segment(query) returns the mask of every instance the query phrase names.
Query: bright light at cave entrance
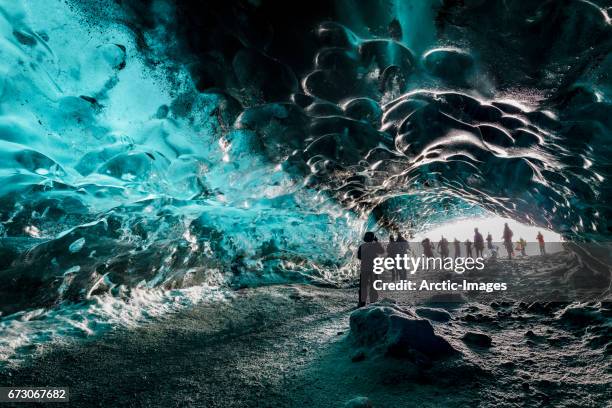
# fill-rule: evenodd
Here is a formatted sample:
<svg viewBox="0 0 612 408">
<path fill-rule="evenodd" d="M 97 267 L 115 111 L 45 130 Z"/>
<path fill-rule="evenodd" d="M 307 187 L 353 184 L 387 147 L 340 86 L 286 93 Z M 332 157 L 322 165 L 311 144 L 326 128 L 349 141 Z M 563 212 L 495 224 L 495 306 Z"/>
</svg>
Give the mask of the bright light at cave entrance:
<svg viewBox="0 0 612 408">
<path fill-rule="evenodd" d="M 468 239 L 473 240 L 474 232 L 474 228 L 478 228 L 485 238 L 490 232 L 494 241 L 501 241 L 504 226 L 504 222 L 508 224 L 513 233 L 513 241 L 522 238 L 529 242 L 535 242 L 539 231 L 542 233 L 546 242 L 559 242 L 563 241 L 562 237 L 556 232 L 540 227 L 523 224 L 511 219 L 501 217 L 492 215 L 483 217 L 471 218 L 439 225 L 422 233 L 417 234 L 412 240 L 419 241 L 427 237 L 435 241 L 442 236 L 450 240 L 456 238 L 462 241 Z"/>
</svg>

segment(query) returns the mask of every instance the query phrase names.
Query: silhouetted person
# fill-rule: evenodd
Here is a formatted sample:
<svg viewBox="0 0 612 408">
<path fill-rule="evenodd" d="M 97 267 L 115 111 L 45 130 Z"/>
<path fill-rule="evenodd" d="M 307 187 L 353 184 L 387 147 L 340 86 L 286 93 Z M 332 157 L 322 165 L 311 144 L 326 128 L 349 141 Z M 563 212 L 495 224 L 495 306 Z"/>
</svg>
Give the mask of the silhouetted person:
<svg viewBox="0 0 612 408">
<path fill-rule="evenodd" d="M 478 230 L 478 228 L 474 228 L 474 245 L 476 253 L 476 257 L 483 257 L 484 243 L 484 239 L 482 235 Z"/>
<path fill-rule="evenodd" d="M 438 249 L 441 255 L 441 257 L 445 258 L 449 256 L 449 242 L 442 236 L 438 244 Z"/>
<path fill-rule="evenodd" d="M 507 223 L 504 224 L 504 229 L 502 238 L 508 254 L 508 259 L 511 259 L 513 252 L 513 248 L 512 241 L 513 233 L 509 227 Z"/>
<path fill-rule="evenodd" d="M 402 233 L 398 233 L 395 245 L 396 245 L 397 249 L 397 253 L 401 255 L 408 253 L 410 248 L 408 241 L 400 234 Z M 407 279 L 407 273 L 406 269 L 403 268 L 399 270 L 399 278 L 403 280 L 403 279 Z"/>
<path fill-rule="evenodd" d="M 374 259 L 384 254 L 384 249 L 377 239 L 373 232 L 369 231 L 364 234 L 363 242 L 360 246 L 357 255 L 361 262 L 360 271 L 360 277 L 359 300 L 358 307 L 362 307 L 367 304 L 368 292 L 370 296 L 370 302 L 375 302 L 378 297 L 377 291 L 373 288 L 372 283 L 374 279 L 373 267 Z"/>
<path fill-rule="evenodd" d="M 398 254 L 397 242 L 396 242 L 394 237 L 391 233 L 389 237 L 389 242 L 387 246 L 387 256 L 393 258 L 395 258 L 396 254 Z M 391 271 L 391 279 L 394 283 L 397 279 L 397 273 L 398 271 L 394 267 Z"/>
<path fill-rule="evenodd" d="M 472 250 L 472 243 L 468 238 L 465 242 L 466 252 L 466 257 L 471 258 L 473 257 Z"/>
<path fill-rule="evenodd" d="M 434 257 L 433 251 L 433 247 L 429 238 L 425 238 L 421 243 L 423 248 L 423 253 L 425 257 Z"/>
<path fill-rule="evenodd" d="M 461 256 L 460 242 L 456 237 L 454 240 L 454 255 L 455 259 Z"/>
<path fill-rule="evenodd" d="M 492 242 L 493 240 L 492 236 L 489 231 L 486 239 L 487 243 L 487 249 L 492 250 L 494 249 Z"/>
<path fill-rule="evenodd" d="M 527 242 L 521 237 L 520 237 L 518 242 L 520 246 L 521 255 L 523 256 L 527 256 L 526 252 L 526 248 Z"/>
<path fill-rule="evenodd" d="M 536 238 L 539 244 L 540 254 L 543 255 L 546 253 L 545 250 L 545 246 L 544 237 L 543 235 L 539 230 Z"/>
<path fill-rule="evenodd" d="M 517 254 L 517 257 L 522 251 L 522 245 L 520 240 L 517 240 L 515 244 L 515 252 L 513 253 Z M 517 253 L 518 251 L 518 254 Z"/>
</svg>

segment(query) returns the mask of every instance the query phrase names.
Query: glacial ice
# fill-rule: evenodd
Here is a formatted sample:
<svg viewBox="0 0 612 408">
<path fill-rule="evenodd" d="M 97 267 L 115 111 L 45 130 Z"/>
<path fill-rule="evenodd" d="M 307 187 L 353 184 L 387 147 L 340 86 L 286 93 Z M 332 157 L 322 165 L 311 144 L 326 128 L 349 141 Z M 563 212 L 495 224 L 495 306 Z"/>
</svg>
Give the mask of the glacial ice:
<svg viewBox="0 0 612 408">
<path fill-rule="evenodd" d="M 215 26 L 199 26 L 198 17 L 181 15 L 165 0 L 91 6 L 91 2 L 17 1 L 0 1 L 0 311 L 4 325 L 19 339 L 23 314 L 63 316 L 71 307 L 100 317 L 108 304 L 146 295 L 174 305 L 164 290 L 181 292 L 190 287 L 237 287 L 287 281 L 347 283 L 351 278 L 352 249 L 366 227 L 407 229 L 416 234 L 425 226 L 487 212 L 552 229 L 570 239 L 604 241 L 610 237 L 610 91 L 610 9 L 591 2 L 575 2 L 564 8 L 552 3 L 528 2 L 521 6 L 500 1 L 467 3 L 470 12 L 457 12 L 458 2 L 421 2 L 408 13 L 406 3 L 391 1 L 392 7 L 368 13 L 370 6 L 348 1 L 339 22 L 320 22 L 307 28 L 314 36 L 283 44 L 305 55 L 283 59 L 273 54 L 286 52 L 270 46 L 273 34 L 261 21 L 233 17 Z M 184 37 L 191 23 L 199 29 L 197 39 Z M 503 31 L 516 41 L 500 49 Z M 177 27 L 172 16 L 183 18 Z M 571 23 L 556 24 L 559 17 Z"/>
<path fill-rule="evenodd" d="M 316 190 L 302 188 L 301 182 L 256 154 L 257 142 L 249 131 L 223 129 L 234 114 L 222 96 L 195 91 L 185 68 L 179 68 L 174 85 L 167 82 L 165 70 L 150 68 L 138 53 L 136 41 L 127 29 L 109 24 L 93 29 L 70 7 L 46 1 L 18 2 L 8 1 L 2 3 L 2 89 L 0 121 L 0 211 L 2 267 L 0 311 L 5 315 L 29 308 L 52 306 L 62 301 L 82 301 L 100 295 L 124 296 L 123 292 L 139 286 L 177 288 L 209 283 L 217 270 L 223 271 L 225 284 L 241 286 L 276 281 L 337 280 L 348 242 L 357 238 L 362 221 Z"/>
</svg>

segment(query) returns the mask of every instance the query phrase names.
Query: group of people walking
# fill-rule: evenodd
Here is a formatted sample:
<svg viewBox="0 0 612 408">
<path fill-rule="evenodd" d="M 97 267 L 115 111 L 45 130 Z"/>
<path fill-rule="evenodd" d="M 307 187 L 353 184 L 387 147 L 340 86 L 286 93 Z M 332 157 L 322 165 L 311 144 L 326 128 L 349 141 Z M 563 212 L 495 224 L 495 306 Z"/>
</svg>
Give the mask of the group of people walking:
<svg viewBox="0 0 612 408">
<path fill-rule="evenodd" d="M 358 258 L 361 262 L 360 301 L 360 306 L 364 305 L 369 292 L 371 302 L 375 302 L 378 296 L 377 292 L 371 290 L 371 271 L 374 258 L 385 255 L 389 257 L 394 257 L 398 254 L 410 253 L 410 243 L 399 233 L 390 235 L 388 246 L 384 247 L 373 232 L 369 231 L 365 233 L 363 240 L 364 244 L 359 247 Z M 483 257 L 486 241 L 486 247 L 490 252 L 492 258 L 497 257 L 498 247 L 494 245 L 492 234 L 488 233 L 485 239 L 478 228 L 474 228 L 473 242 L 469 238 L 464 242 L 465 252 L 465 257 Z M 521 255 L 526 256 L 526 248 L 527 242 L 521 237 L 516 243 L 516 248 L 513 242 L 513 232 L 505 222 L 502 238 L 503 245 L 506 249 L 509 259 L 516 255 L 515 250 L 520 251 Z M 435 257 L 434 252 L 436 248 L 442 258 L 450 257 L 450 243 L 443 235 L 436 246 L 428 237 L 421 241 L 424 257 Z M 392 281 L 406 279 L 406 271 L 392 269 Z M 453 256 L 457 258 L 462 256 L 461 243 L 456 237 L 453 242 L 454 251 Z M 546 254 L 543 234 L 539 231 L 536 238 L 539 244 L 540 254 Z M 366 251 L 364 245 L 368 245 Z"/>
<path fill-rule="evenodd" d="M 474 228 L 474 236 L 472 241 L 468 238 L 464 243 L 466 257 L 484 257 L 485 241 L 486 247 L 490 252 L 492 257 L 496 257 L 498 248 L 494 244 L 492 234 L 488 233 L 486 238 L 480 233 L 478 228 Z M 510 260 L 516 254 L 515 250 L 520 252 L 522 256 L 527 256 L 526 249 L 527 243 L 522 237 L 517 241 L 515 247 L 512 240 L 513 236 L 513 232 L 506 223 L 503 230 L 502 241 Z M 445 258 L 450 256 L 450 243 L 443 235 L 436 246 L 441 257 Z M 427 257 L 434 257 L 434 245 L 429 238 L 425 238 L 421 243 L 423 250 L 423 254 Z M 454 258 L 462 257 L 461 243 L 456 237 L 453 242 L 454 254 Z M 545 254 L 545 245 L 543 233 L 538 232 L 536 239 L 539 242 L 540 254 Z"/>
<path fill-rule="evenodd" d="M 491 252 L 492 256 L 497 256 L 497 248 L 494 244 L 492 234 L 488 233 L 486 238 L 480 233 L 478 228 L 474 228 L 473 242 L 468 238 L 464 243 L 466 257 L 484 257 L 485 241 L 486 247 Z M 518 251 L 525 257 L 527 243 L 521 236 L 516 243 L 516 247 L 513 243 L 513 232 L 509 227 L 507 223 L 505 223 L 502 237 L 502 241 L 510 260 Z M 434 253 L 436 249 L 441 257 L 445 258 L 450 256 L 450 243 L 443 235 L 436 245 L 428 237 L 421 241 L 424 256 L 429 257 L 434 257 Z M 389 237 L 389 243 L 386 251 L 379 243 L 381 251 L 391 257 L 408 252 L 410 248 L 409 242 L 399 233 L 394 236 L 392 233 Z M 457 258 L 462 256 L 461 243 L 456 237 L 453 242 L 454 251 L 453 256 Z M 543 234 L 539 231 L 536 238 L 539 244 L 540 254 L 546 254 Z M 377 238 L 373 232 L 367 232 L 364 237 L 364 243 L 378 242 Z"/>
</svg>

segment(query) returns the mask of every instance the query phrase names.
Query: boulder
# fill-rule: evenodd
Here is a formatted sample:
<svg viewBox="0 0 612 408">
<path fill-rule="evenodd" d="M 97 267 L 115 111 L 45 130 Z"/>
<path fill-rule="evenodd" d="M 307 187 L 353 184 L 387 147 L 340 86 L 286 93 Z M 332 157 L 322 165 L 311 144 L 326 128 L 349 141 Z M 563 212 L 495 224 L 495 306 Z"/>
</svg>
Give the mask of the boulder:
<svg viewBox="0 0 612 408">
<path fill-rule="evenodd" d="M 423 355 L 432 360 L 455 354 L 456 350 L 442 337 L 435 334 L 431 323 L 427 320 L 417 318 L 411 313 L 392 305 L 374 304 L 370 306 L 355 311 L 351 314 L 350 322 L 351 337 L 358 346 L 368 347 L 379 350 L 389 356 L 410 358 L 416 354 Z"/>
</svg>

